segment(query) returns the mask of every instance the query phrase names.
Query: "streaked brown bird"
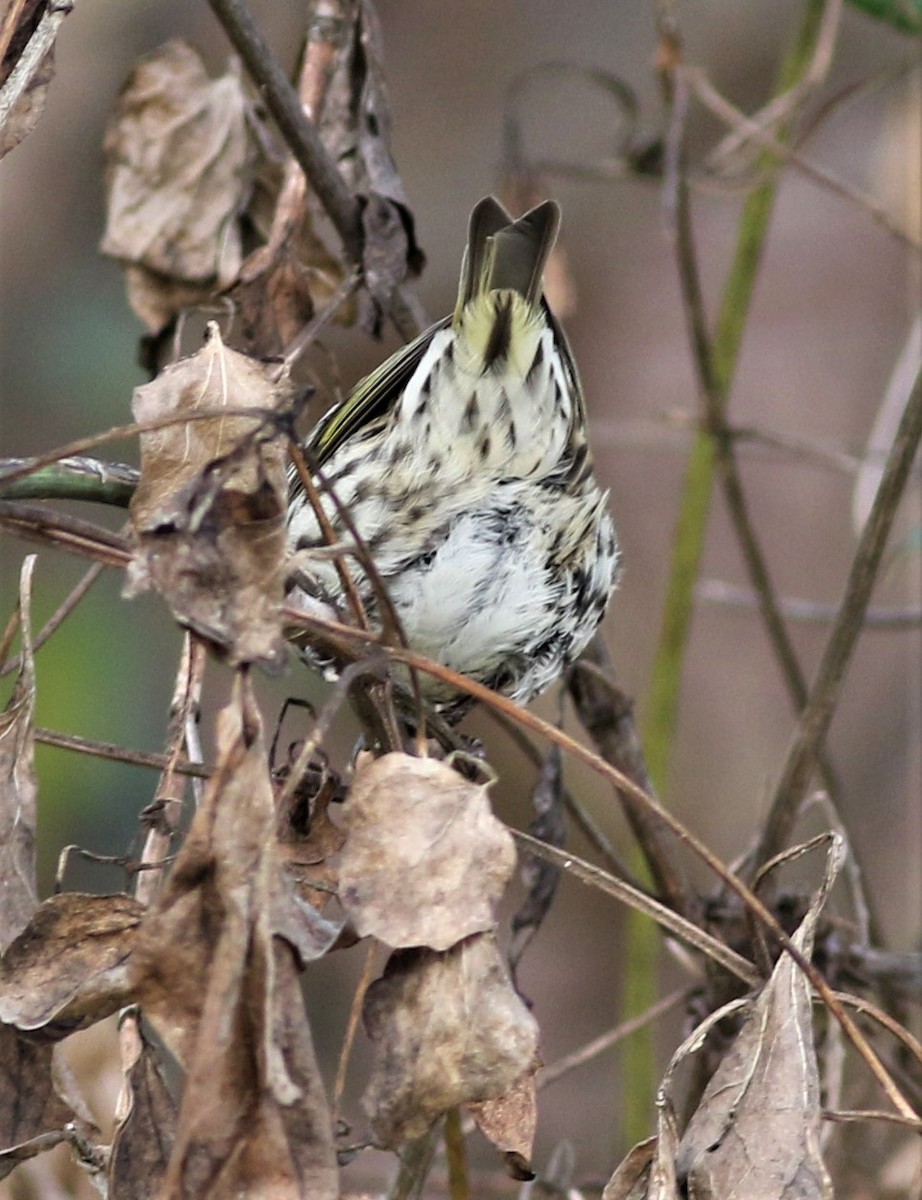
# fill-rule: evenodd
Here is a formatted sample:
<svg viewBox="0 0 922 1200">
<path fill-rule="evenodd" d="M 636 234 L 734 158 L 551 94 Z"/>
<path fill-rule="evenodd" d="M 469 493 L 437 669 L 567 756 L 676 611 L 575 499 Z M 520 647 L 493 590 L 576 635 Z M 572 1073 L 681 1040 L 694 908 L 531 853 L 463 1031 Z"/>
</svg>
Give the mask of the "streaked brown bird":
<svg viewBox="0 0 922 1200">
<path fill-rule="evenodd" d="M 615 582 L 619 554 L 606 499 L 593 474 L 582 389 L 569 346 L 542 293 L 542 274 L 557 234 L 561 211 L 548 200 L 515 221 L 494 198 L 483 199 L 472 212 L 455 311 L 389 358 L 322 419 L 307 441 L 311 462 L 348 511 L 389 592 L 412 648 L 523 703 L 543 691 L 578 656 L 599 624 Z M 292 570 L 289 601 L 309 606 L 313 597 L 343 608 L 343 586 L 315 514 L 294 478 L 288 516 Z M 371 621 L 379 623 L 379 603 L 358 555 L 348 563 Z M 342 547 L 351 547 L 351 538 L 328 494 L 322 503 Z M 458 701 L 458 694 L 429 683 L 430 698 L 449 710 Z"/>
</svg>

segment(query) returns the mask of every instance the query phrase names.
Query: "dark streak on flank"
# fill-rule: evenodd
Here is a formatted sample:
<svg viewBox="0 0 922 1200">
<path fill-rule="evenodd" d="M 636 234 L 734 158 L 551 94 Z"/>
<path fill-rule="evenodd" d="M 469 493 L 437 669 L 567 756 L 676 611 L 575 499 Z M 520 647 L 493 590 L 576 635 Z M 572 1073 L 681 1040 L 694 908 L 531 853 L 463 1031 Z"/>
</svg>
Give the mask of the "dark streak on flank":
<svg viewBox="0 0 922 1200">
<path fill-rule="evenodd" d="M 539 339 L 537 347 L 533 361 L 526 375 L 526 385 L 534 385 L 536 376 L 544 361 L 544 355 L 543 340 Z"/>
</svg>

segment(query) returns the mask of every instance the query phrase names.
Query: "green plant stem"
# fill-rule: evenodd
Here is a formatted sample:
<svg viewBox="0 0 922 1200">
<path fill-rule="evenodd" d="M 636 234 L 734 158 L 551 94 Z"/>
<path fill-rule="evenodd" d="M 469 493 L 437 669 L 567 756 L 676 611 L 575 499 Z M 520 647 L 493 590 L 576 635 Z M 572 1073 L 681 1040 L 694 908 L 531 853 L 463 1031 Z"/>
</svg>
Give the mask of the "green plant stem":
<svg viewBox="0 0 922 1200">
<path fill-rule="evenodd" d="M 645 750 L 650 774 L 658 791 L 665 792 L 675 733 L 682 671 L 716 471 L 717 456 L 714 440 L 706 429 L 695 435 L 689 458 L 681 506 L 673 544 L 673 556 L 659 640 L 654 662 L 643 728 Z M 724 408 L 731 388 L 777 191 L 777 176 L 772 174 L 748 196 L 741 215 L 735 253 L 727 278 L 710 350 L 715 392 Z M 780 68 L 776 95 L 795 86 L 805 72 L 813 54 L 826 0 L 808 0 L 798 36 Z M 759 157 L 759 172 L 768 172 L 777 160 L 768 151 Z M 778 140 L 783 142 L 790 136 L 788 127 L 778 130 Z"/>
<path fill-rule="evenodd" d="M 687 466 L 661 626 L 641 731 L 649 773 L 658 795 L 666 795 L 676 729 L 683 667 L 719 457 L 717 439 L 707 426 L 694 436 Z M 709 376 L 700 380 L 720 416 L 725 413 L 777 192 L 776 157 L 765 151 L 757 164 L 766 181 L 752 191 L 743 206 L 734 256 L 724 286 L 721 304 L 712 339 L 708 338 L 704 313 L 688 308 L 689 326 L 699 370 Z M 625 1080 L 624 1141 L 630 1146 L 644 1139 L 649 1127 L 648 1097 L 654 1093 L 656 1074 L 652 1037 L 647 1029 L 626 1043 L 623 1062 Z M 627 927 L 628 968 L 621 1018 L 628 1021 L 648 1009 L 656 1000 L 657 933 L 648 921 L 631 912 Z M 813 56 L 826 0 L 808 0 L 798 33 L 779 70 L 776 94 L 787 92 L 803 77 Z M 678 204 L 687 208 L 679 217 L 691 223 L 681 144 L 678 165 Z M 698 280 L 694 261 L 685 264 L 684 276 Z M 676 252 L 691 254 L 691 246 L 680 239 Z M 789 139 L 789 127 L 778 130 L 779 142 Z M 641 862 L 630 864 L 644 880 Z"/>
</svg>

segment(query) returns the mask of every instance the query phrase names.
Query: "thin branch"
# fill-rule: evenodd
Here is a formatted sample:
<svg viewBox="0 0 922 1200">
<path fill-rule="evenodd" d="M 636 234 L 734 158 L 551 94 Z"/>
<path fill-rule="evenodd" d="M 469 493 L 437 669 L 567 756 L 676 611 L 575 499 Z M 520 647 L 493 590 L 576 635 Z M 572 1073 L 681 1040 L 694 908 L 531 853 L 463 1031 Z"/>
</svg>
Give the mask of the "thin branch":
<svg viewBox="0 0 922 1200">
<path fill-rule="evenodd" d="M 763 978 L 753 964 L 731 949 L 723 942 L 645 893 L 567 851 L 561 850 L 528 834 L 512 829 L 511 833 L 518 845 L 577 879 L 581 882 L 613 896 L 632 909 L 647 916 L 684 943 L 712 960 L 751 987 L 758 987 Z"/>
<path fill-rule="evenodd" d="M 724 581 L 712 579 L 702 581 L 696 590 L 697 597 L 707 602 L 727 607 L 754 610 L 761 608 L 761 598 L 753 589 L 741 587 Z M 902 631 L 918 629 L 922 624 L 922 608 L 916 606 L 868 608 L 864 620 L 864 628 L 868 630 L 885 631 Z M 779 597 L 778 602 L 779 608 L 786 619 L 796 622 L 818 624 L 830 624 L 838 614 L 838 606 L 795 597 Z"/>
<path fill-rule="evenodd" d="M 889 212 L 871 196 L 863 192 L 807 159 L 767 131 L 756 121 L 748 117 L 723 97 L 712 85 L 701 69 L 688 69 L 687 74 L 695 94 L 707 109 L 734 129 L 744 132 L 746 136 L 786 164 L 794 168 L 831 193 L 854 204 L 869 215 L 903 245 L 916 252 L 922 249 L 918 240 L 893 220 Z"/>
<path fill-rule="evenodd" d="M 637 911 L 643 912 L 683 941 L 708 956 L 745 981 L 755 985 L 762 977 L 751 963 L 737 955 L 721 942 L 642 894 L 633 894 L 633 890 L 594 866 L 518 831 L 512 830 L 515 840 L 537 856 L 555 864 L 584 883 L 613 895 Z M 845 1005 L 855 1006 L 881 1020 L 893 1032 L 901 1027 L 879 1009 L 858 999 L 834 991 L 817 968 L 785 934 L 783 938 L 784 947 L 807 977 L 902 1116 L 914 1122 L 920 1119 L 898 1088 L 881 1059 L 845 1010 Z M 750 907 L 752 913 L 777 936 L 781 929 L 767 910 Z M 906 1039 L 911 1038 L 907 1031 L 901 1031 Z M 725 882 L 730 882 L 729 871 Z"/>
<path fill-rule="evenodd" d="M 35 740 L 40 743 L 130 765 L 163 771 L 170 767 L 171 761 L 169 755 L 132 750 L 110 743 L 84 738 L 78 735 L 66 734 L 38 727 L 34 731 Z M 213 773 L 212 767 L 177 759 L 172 765 L 172 770 L 176 773 L 204 779 L 210 778 Z"/>
<path fill-rule="evenodd" d="M 186 744 L 187 720 L 199 710 L 205 666 L 205 643 L 191 632 L 186 632 L 183 639 L 182 651 L 171 700 L 166 739 L 165 766 L 151 803 L 142 815 L 142 822 L 147 825 L 147 834 L 141 857 L 144 863 L 163 862 L 169 853 L 172 840 L 178 827 L 185 781 L 177 791 L 175 779 L 181 755 Z M 137 881 L 136 897 L 148 907 L 155 901 L 163 874 L 152 872 Z"/>
<path fill-rule="evenodd" d="M 0 495 L 7 495 L 12 485 L 47 466 L 84 455 L 86 451 L 116 440 L 132 438 L 137 435 L 191 422 L 222 420 L 234 417 L 250 418 L 256 423 L 254 433 L 260 426 L 283 425 L 290 420 L 290 412 L 250 406 L 223 406 L 171 414 L 146 421 L 114 426 L 103 432 L 78 439 L 38 456 L 27 459 L 5 460 L 17 463 L 0 474 Z M 126 468 L 119 464 L 112 465 L 131 472 L 132 468 Z"/>
<path fill-rule="evenodd" d="M 33 505 L 10 501 L 0 500 L 0 528 L 26 540 L 54 546 L 80 556 L 92 558 L 107 566 L 126 567 L 130 561 L 131 555 L 126 539 L 103 528 L 81 519 Z"/>
<path fill-rule="evenodd" d="M 0 458 L 0 495 L 7 499 L 29 500 L 72 499 L 102 503 L 118 507 L 127 507 L 139 481 L 140 474 L 137 468 L 120 463 L 102 461 L 86 457 L 68 457 L 46 466 L 37 465 L 42 461 L 35 458 Z"/>
<path fill-rule="evenodd" d="M 359 205 L 327 151 L 315 126 L 308 118 L 296 90 L 285 74 L 242 0 L 209 0 L 209 4 L 238 53 L 303 171 L 340 236 L 348 257 L 355 263 L 361 263 L 363 238 Z"/>
<path fill-rule="evenodd" d="M 581 722 L 603 758 L 631 778 L 644 793 L 656 794 L 647 770 L 633 716 L 633 705 L 613 681 L 613 669 L 602 639 L 597 634 L 574 668 L 569 680 L 569 691 Z M 638 804 L 632 794 L 619 789 L 617 794 L 649 868 L 659 896 L 676 911 L 693 919 L 699 906 L 694 890 L 682 868 L 667 830 L 644 804 Z"/>
<path fill-rule="evenodd" d="M 104 564 L 97 561 L 88 569 L 51 616 L 33 641 L 33 650 L 36 651 L 47 642 L 65 620 L 76 608 L 103 570 Z M 18 654 L 3 662 L 3 652 L 0 652 L 0 678 L 19 669 L 22 661 L 22 655 Z"/>
<path fill-rule="evenodd" d="M 593 818 L 576 798 L 570 789 L 563 788 L 563 802 L 565 809 L 591 845 L 599 854 L 611 872 L 639 889 L 643 890 L 627 864 L 598 826 Z M 504 731 L 537 771 L 541 769 L 543 759 L 538 749 L 519 727 L 517 723 L 505 713 L 495 710 L 489 710 L 490 719 Z M 583 666 L 588 665 L 581 660 Z"/>
<path fill-rule="evenodd" d="M 851 1123 L 873 1121 L 879 1121 L 895 1125 L 922 1134 L 922 1120 L 904 1117 L 898 1114 L 877 1110 L 851 1110 L 847 1111 L 823 1109 L 821 1115 L 824 1120 L 839 1123 Z"/>
<path fill-rule="evenodd" d="M 629 791 L 644 804 L 736 894 L 758 922 L 795 962 L 808 978 L 899 1112 L 912 1119 L 917 1116 L 883 1064 L 844 1009 L 821 973 L 794 943 L 759 897 L 677 818 L 623 773 L 560 729 L 474 680 L 414 652 L 395 646 L 381 646 L 382 651 L 396 661 L 418 669 L 485 704 L 514 716 L 522 726 L 558 745 L 619 788 Z M 376 641 L 374 636 L 339 622 L 309 615 L 287 606 L 283 610 L 284 616 L 296 624 L 359 642 Z M 559 853 L 541 842 L 528 839 L 529 848 L 539 856 Z M 600 870 L 586 863 L 590 873 Z"/>
<path fill-rule="evenodd" d="M 867 609 L 889 535 L 922 435 L 922 373 L 918 375 L 894 440 L 870 514 L 860 538 L 846 584 L 844 595 L 815 680 L 775 788 L 771 808 L 763 829 L 755 859 L 756 865 L 774 856 L 786 842 L 804 796 L 836 707 L 857 640 L 864 626 Z"/>
<path fill-rule="evenodd" d="M 620 1024 L 539 1071 L 536 1081 L 538 1090 L 543 1090 L 574 1070 L 593 1060 L 639 1030 L 648 1026 L 687 1000 L 689 996 L 688 988 L 680 988 L 660 1000 L 643 1013 Z"/>
</svg>

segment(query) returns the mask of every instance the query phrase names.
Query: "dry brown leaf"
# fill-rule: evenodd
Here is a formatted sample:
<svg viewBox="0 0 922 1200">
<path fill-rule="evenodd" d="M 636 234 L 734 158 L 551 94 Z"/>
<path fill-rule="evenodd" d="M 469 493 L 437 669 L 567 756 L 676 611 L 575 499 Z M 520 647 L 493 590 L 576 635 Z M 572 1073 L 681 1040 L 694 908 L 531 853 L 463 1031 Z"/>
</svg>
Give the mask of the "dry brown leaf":
<svg viewBox="0 0 922 1200">
<path fill-rule="evenodd" d="M 237 282 L 227 294 L 237 307 L 240 345 L 262 355 L 283 354 L 316 312 L 330 301 L 344 277 L 343 264 L 331 255 L 321 240 L 314 235 L 306 214 L 295 236 L 286 237 L 280 245 L 264 245 L 253 252 L 243 265 Z M 337 323 L 350 323 L 354 318 L 354 305 L 345 305 L 334 315 Z"/>
<path fill-rule="evenodd" d="M 390 148 L 392 122 L 385 83 L 380 27 L 372 3 L 361 0 L 355 7 L 353 35 L 340 41 L 319 117 L 319 131 L 326 147 L 354 194 L 363 197 L 363 276 L 370 294 L 384 308 L 402 280 L 420 272 L 425 260 L 415 238 L 414 223 Z M 371 314 L 367 319 L 374 328 L 376 317 Z"/>
<path fill-rule="evenodd" d="M 24 1031 L 41 1031 L 43 1038 L 59 1038 L 102 1019 L 122 1006 L 127 996 L 127 963 L 144 906 L 131 897 L 120 894 L 105 896 L 66 892 L 43 901 L 22 933 L 8 946 L 0 962 L 0 1021 Z"/>
<path fill-rule="evenodd" d="M 206 345 L 194 355 L 166 368 L 154 381 L 135 390 L 132 412 L 142 422 L 175 415 L 193 418 L 199 413 L 235 409 L 227 415 L 180 422 L 141 434 L 141 480 L 130 507 L 136 553 L 128 573 L 127 594 L 132 596 L 152 583 L 164 596 L 177 619 L 221 649 L 232 663 L 256 661 L 278 663 L 284 650 L 280 610 L 284 561 L 287 488 L 285 473 L 285 438 L 272 420 L 287 399 L 287 388 L 271 380 L 265 366 L 224 346 L 216 326 L 211 324 Z M 255 409 L 255 416 L 235 414 L 241 409 Z"/>
<path fill-rule="evenodd" d="M 2 158 L 28 135 L 36 125 L 44 109 L 50 84 L 54 74 L 54 48 L 52 40 L 48 49 L 28 70 L 21 93 L 8 112 L 0 130 L 0 158 Z M 56 18 L 48 12 L 51 6 L 47 0 L 25 0 L 20 9 L 15 28 L 12 33 L 0 69 L 0 85 L 5 85 L 15 69 L 23 70 L 26 65 L 24 59 L 41 21 Z"/>
<path fill-rule="evenodd" d="M 426 946 L 443 951 L 470 935 L 495 927 L 495 906 L 515 867 L 515 849 L 510 833 L 491 813 L 486 786 L 470 783 L 446 763 L 393 752 L 372 762 L 358 773 L 343 808 L 342 821 L 348 837 L 340 856 L 339 898 L 361 936 L 371 934 L 392 947 Z"/>
<path fill-rule="evenodd" d="M 108 192 L 107 226 L 101 244 L 102 252 L 136 268 L 130 298 L 134 308 L 153 334 L 157 334 L 180 308 L 206 299 L 235 281 L 243 258 L 238 220 L 251 193 L 255 156 L 247 126 L 247 102 L 240 78 L 232 72 L 212 81 L 196 51 L 180 40 L 173 40 L 138 61 L 123 89 L 105 137 Z"/>
<path fill-rule="evenodd" d="M 602 1200 L 648 1200 L 648 1188 L 652 1162 L 655 1155 L 657 1140 L 654 1136 L 633 1147 L 617 1168 L 602 1193 Z"/>
<path fill-rule="evenodd" d="M 511 986 L 492 935 L 477 934 L 442 954 L 422 948 L 394 953 L 382 977 L 370 986 L 363 1007 L 364 1023 L 376 1050 L 373 1071 L 363 1099 L 377 1145 L 394 1149 L 423 1134 L 442 1113 L 457 1105 L 488 1100 L 506 1094 L 534 1060 L 538 1037 L 537 1024 Z"/>
<path fill-rule="evenodd" d="M 61 1100 L 54 1086 L 52 1058 L 54 1046 L 26 1041 L 10 1026 L 0 1026 L 0 1179 L 5 1178 L 16 1165 L 31 1154 L 19 1149 L 45 1134 L 57 1135 L 73 1117 L 71 1109 Z"/>
<path fill-rule="evenodd" d="M 291 950 L 273 934 L 272 915 L 278 911 L 281 865 L 275 851 L 275 817 L 269 770 L 259 717 L 248 680 L 238 676 L 232 703 L 221 715 L 218 728 L 219 762 L 163 894 L 145 921 L 133 961 L 134 980 L 144 1009 L 188 1071 L 174 1148 L 161 1196 L 163 1200 L 217 1200 L 244 1195 L 331 1198 L 338 1194 L 330 1115 L 315 1061 Z"/>
<path fill-rule="evenodd" d="M 700 1200 L 832 1200 L 832 1185 L 820 1152 L 820 1086 L 812 1023 L 811 984 L 789 955 L 784 952 L 754 1003 L 732 1046 L 713 1075 L 683 1135 L 675 1157 L 678 1179 Z M 793 939 L 795 946 L 809 958 L 820 912 L 841 864 L 843 849 L 838 838 L 833 838 L 825 879 Z"/>
<path fill-rule="evenodd" d="M 339 870 L 336 858 L 345 841 L 345 833 L 329 816 L 329 806 L 335 789 L 332 781 L 324 786 L 310 804 L 309 828 L 306 836 L 299 833 L 289 816 L 280 832 L 279 852 L 284 860 L 286 873 L 290 877 L 302 899 L 321 913 L 337 895 L 339 884 Z"/>
<path fill-rule="evenodd" d="M 4 950 L 28 925 L 37 904 L 34 845 L 36 806 L 36 783 L 34 769 L 33 714 L 35 699 L 35 679 L 30 610 L 30 595 L 35 556 L 28 556 L 21 570 L 19 607 L 22 639 L 22 662 L 14 689 L 0 722 L 0 950 Z M 0 1025 L 0 1179 L 5 1178 L 18 1162 L 40 1151 L 33 1147 L 62 1137 L 63 1125 L 74 1119 L 75 1109 L 62 1094 L 56 1075 L 54 1047 L 25 1040 L 10 1024 Z M 0 973 L 6 968 L 6 958 L 0 959 Z"/>
<path fill-rule="evenodd" d="M 177 1107 L 164 1079 L 158 1052 L 144 1036 L 136 1018 L 129 1018 L 133 1038 L 130 1059 L 125 1065 L 123 1112 L 115 1128 L 108 1165 L 108 1200 L 155 1200 L 165 1173 L 175 1135 Z M 125 1027 L 120 1034 L 124 1057 L 125 1049 Z"/>
<path fill-rule="evenodd" d="M 31 636 L 30 595 L 35 556 L 29 555 L 24 562 L 21 573 L 19 611 L 22 639 L 21 665 L 12 694 L 0 718 L 0 952 L 25 927 L 37 904 L 35 869 L 36 781 L 35 775 L 33 722 L 35 699 L 35 671 Z"/>
<path fill-rule="evenodd" d="M 485 1101 L 469 1103 L 467 1107 L 481 1132 L 503 1153 L 507 1169 L 513 1179 L 528 1180 L 534 1177 L 531 1162 L 537 1117 L 537 1102 L 535 1080 L 537 1064 L 533 1063 L 502 1095 Z"/>
</svg>

